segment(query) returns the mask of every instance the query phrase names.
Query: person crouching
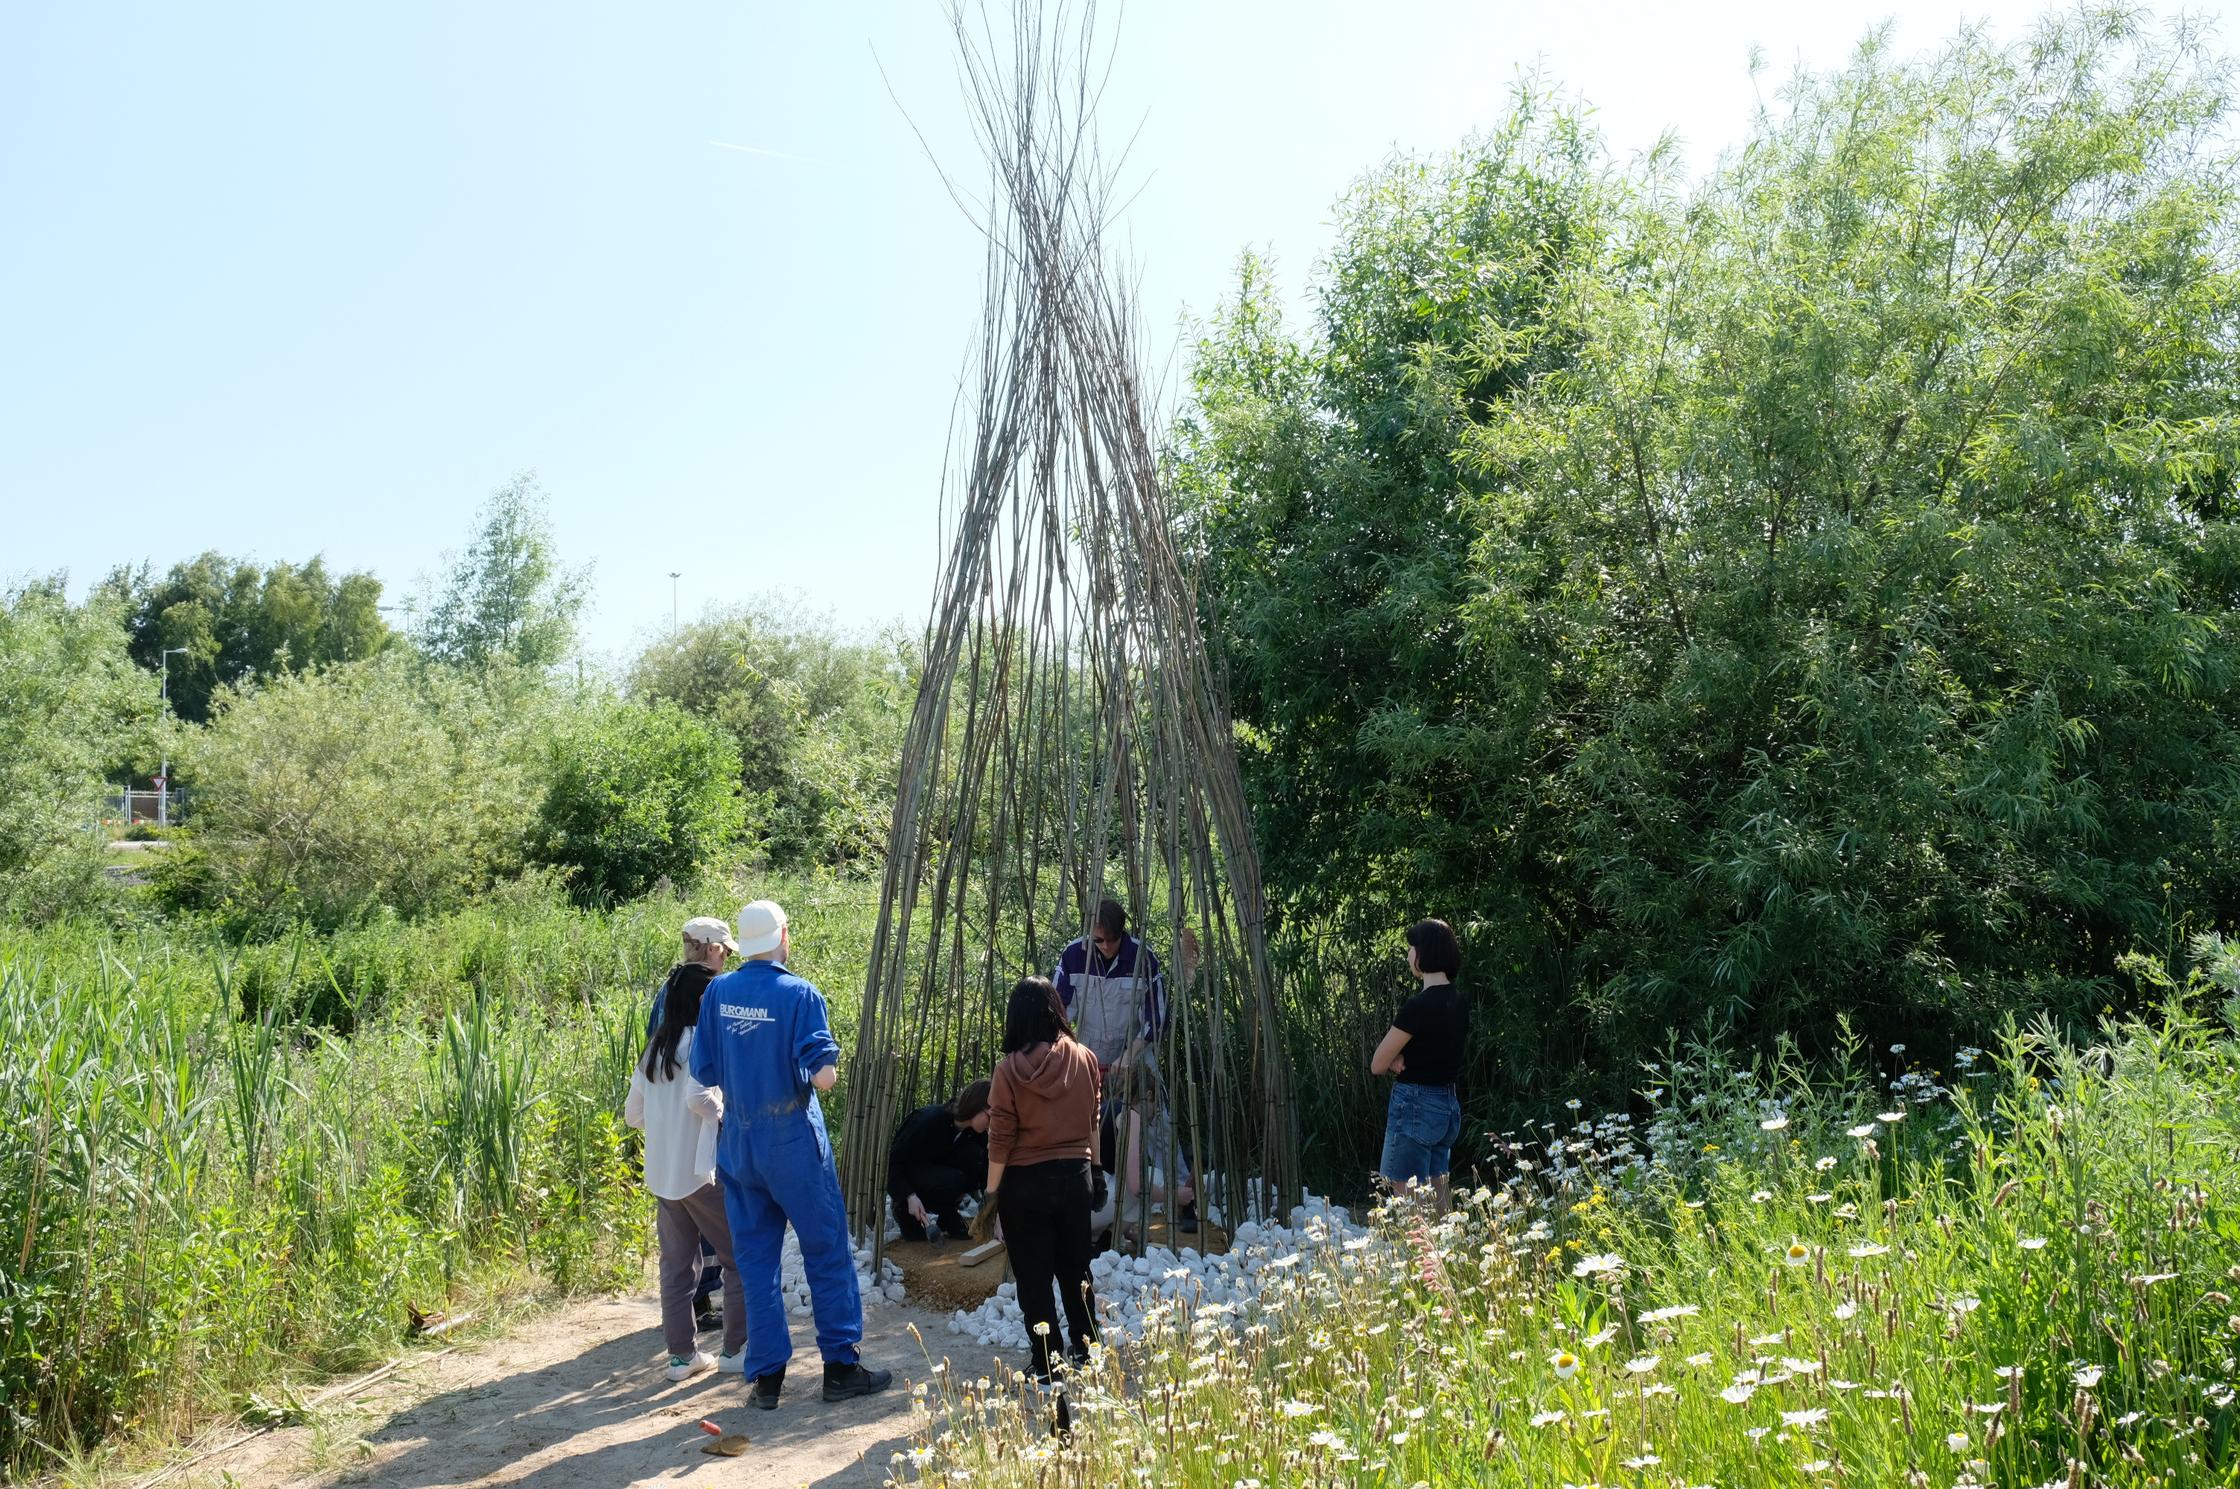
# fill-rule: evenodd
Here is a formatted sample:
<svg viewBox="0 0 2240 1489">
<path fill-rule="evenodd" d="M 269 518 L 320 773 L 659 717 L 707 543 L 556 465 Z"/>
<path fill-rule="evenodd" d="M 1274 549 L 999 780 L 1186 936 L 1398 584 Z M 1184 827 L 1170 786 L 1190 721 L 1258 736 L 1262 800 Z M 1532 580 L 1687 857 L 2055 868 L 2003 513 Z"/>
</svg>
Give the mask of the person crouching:
<svg viewBox="0 0 2240 1489">
<path fill-rule="evenodd" d="M 985 1190 L 987 1171 L 990 1081 L 978 1080 L 964 1087 L 953 1100 L 920 1108 L 903 1121 L 891 1145 L 888 1168 L 888 1193 L 894 1218 L 905 1241 L 923 1242 L 930 1238 L 930 1227 L 938 1223 L 941 1234 L 957 1240 L 971 1234 L 960 1208 L 964 1200 Z"/>
</svg>

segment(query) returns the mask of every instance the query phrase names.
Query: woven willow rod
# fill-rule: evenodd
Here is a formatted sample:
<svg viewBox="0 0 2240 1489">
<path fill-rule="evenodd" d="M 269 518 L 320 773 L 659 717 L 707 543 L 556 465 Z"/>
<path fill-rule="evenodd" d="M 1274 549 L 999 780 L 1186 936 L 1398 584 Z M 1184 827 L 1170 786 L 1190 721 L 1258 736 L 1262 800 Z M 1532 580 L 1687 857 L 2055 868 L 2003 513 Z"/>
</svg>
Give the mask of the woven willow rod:
<svg viewBox="0 0 2240 1489">
<path fill-rule="evenodd" d="M 1300 1196 L 1297 1118 L 1277 1025 L 1260 875 L 1226 709 L 1198 629 L 1197 606 L 1174 544 L 1141 380 L 1136 311 L 1104 241 L 1112 180 L 1095 138 L 1097 24 L 1093 6 L 1071 13 L 1019 0 L 1001 45 L 987 14 L 951 10 L 965 90 L 990 173 L 987 199 L 969 207 L 987 240 L 982 327 L 960 411 L 947 522 L 952 540 L 927 632 L 924 673 L 908 732 L 846 1109 L 842 1175 L 852 1227 L 883 1245 L 888 1141 L 904 1113 L 993 1071 L 1007 992 L 1019 975 L 1048 972 L 1106 895 L 1127 905 L 1132 929 L 1166 964 L 1171 1020 L 1159 1057 L 1174 1122 L 1156 1166 L 1172 1176 L 1186 1147 L 1201 1195 L 1227 1222 L 1287 1213 Z M 1186 926 L 1202 948 L 1193 966 L 1177 953 Z"/>
</svg>

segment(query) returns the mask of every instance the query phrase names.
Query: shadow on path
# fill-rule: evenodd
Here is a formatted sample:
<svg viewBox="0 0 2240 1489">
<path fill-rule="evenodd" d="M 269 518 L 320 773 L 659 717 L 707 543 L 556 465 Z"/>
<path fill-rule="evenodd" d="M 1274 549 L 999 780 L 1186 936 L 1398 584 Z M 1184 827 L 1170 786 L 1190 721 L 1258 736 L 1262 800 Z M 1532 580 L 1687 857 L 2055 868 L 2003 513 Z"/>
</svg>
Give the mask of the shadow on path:
<svg viewBox="0 0 2240 1489">
<path fill-rule="evenodd" d="M 796 1353 L 779 1409 L 766 1413 L 750 1407 L 742 1378 L 710 1373 L 670 1383 L 655 1310 L 638 1300 L 594 1306 L 589 1317 L 559 1319 L 484 1346 L 466 1361 L 470 1378 L 400 1408 L 364 1434 L 372 1460 L 342 1473 L 334 1482 L 394 1489 L 461 1489 L 465 1486 L 526 1486 L 530 1489 L 586 1489 L 688 1480 L 697 1485 L 883 1485 L 894 1453 L 908 1446 L 912 1381 L 925 1378 L 925 1357 L 906 1327 L 913 1320 L 930 1333 L 933 1320 L 910 1309 L 873 1310 L 864 1347 L 866 1360 L 895 1369 L 896 1384 L 880 1396 L 829 1405 L 820 1400 L 821 1366 L 812 1336 L 796 1332 Z M 730 1460 L 704 1454 L 703 1417 L 751 1438 L 746 1455 Z M 576 1322 L 575 1339 L 554 1332 Z"/>
</svg>

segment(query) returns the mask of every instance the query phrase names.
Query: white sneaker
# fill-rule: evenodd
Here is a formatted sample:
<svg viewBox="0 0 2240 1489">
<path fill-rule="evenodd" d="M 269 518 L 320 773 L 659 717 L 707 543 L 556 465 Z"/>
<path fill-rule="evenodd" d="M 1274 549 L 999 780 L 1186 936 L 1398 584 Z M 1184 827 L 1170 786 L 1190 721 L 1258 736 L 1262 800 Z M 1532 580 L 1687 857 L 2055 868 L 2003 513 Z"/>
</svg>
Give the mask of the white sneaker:
<svg viewBox="0 0 2240 1489">
<path fill-rule="evenodd" d="M 691 1357 L 671 1356 L 666 1371 L 667 1378 L 672 1381 L 682 1381 L 716 1367 L 717 1362 L 703 1351 L 695 1350 Z"/>
<path fill-rule="evenodd" d="M 715 1368 L 718 1373 L 744 1374 L 744 1346 L 735 1354 L 718 1354 L 715 1358 Z"/>
</svg>

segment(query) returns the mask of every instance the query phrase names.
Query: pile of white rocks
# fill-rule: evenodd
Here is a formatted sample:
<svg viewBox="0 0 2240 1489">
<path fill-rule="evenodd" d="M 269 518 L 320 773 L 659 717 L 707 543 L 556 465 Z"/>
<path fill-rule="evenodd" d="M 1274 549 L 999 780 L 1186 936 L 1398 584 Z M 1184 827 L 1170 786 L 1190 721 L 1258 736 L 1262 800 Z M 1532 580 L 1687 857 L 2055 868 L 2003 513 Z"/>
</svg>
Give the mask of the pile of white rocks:
<svg viewBox="0 0 2240 1489">
<path fill-rule="evenodd" d="M 871 1265 L 871 1247 L 866 1243 L 855 1247 L 853 1254 L 860 1295 L 866 1307 L 902 1301 L 904 1294 L 902 1269 L 891 1260 L 882 1262 L 875 1277 Z M 781 1299 L 793 1317 L 812 1317 L 811 1295 L 797 1235 L 788 1226 L 781 1255 Z"/>
<path fill-rule="evenodd" d="M 1367 1237 L 1367 1228 L 1354 1223 L 1348 1211 L 1314 1196 L 1293 1209 L 1288 1226 L 1249 1220 L 1237 1226 L 1229 1252 L 1208 1254 L 1186 1247 L 1178 1253 L 1165 1247 L 1151 1247 L 1139 1258 L 1110 1251 L 1094 1259 L 1091 1267 L 1104 1337 L 1115 1342 L 1140 1336 L 1148 1310 L 1176 1299 L 1189 1299 L 1193 1306 L 1225 1304 L 1241 1308 L 1257 1299 L 1265 1279 L 1310 1263 L 1318 1252 L 1340 1248 L 1348 1241 Z M 1025 1349 L 1029 1342 L 1014 1283 L 1005 1281 L 988 1301 L 973 1310 L 956 1310 L 950 1321 L 951 1332 L 991 1348 Z"/>
</svg>

